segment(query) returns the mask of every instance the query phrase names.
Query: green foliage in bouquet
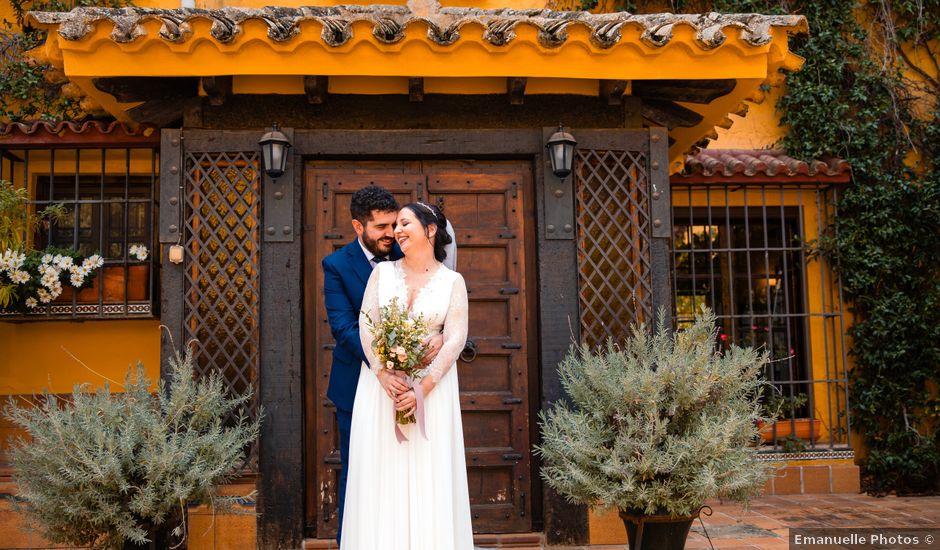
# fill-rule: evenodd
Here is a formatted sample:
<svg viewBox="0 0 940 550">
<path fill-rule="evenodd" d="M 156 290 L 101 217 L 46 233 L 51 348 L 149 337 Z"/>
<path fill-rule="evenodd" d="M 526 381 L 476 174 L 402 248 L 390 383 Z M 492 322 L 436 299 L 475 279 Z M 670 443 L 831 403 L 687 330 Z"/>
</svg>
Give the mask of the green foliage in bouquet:
<svg viewBox="0 0 940 550">
<path fill-rule="evenodd" d="M 172 372 L 168 388 L 161 382 L 155 394 L 141 364 L 126 376 L 124 393 L 111 393 L 108 387 L 90 394 L 77 385 L 69 402 L 48 393 L 28 407 L 10 401 L 4 408 L 4 416 L 28 435 L 12 441 L 11 460 L 23 510 L 32 526 L 51 542 L 100 549 L 121 547 L 128 541 L 141 545 L 172 528 L 172 536 L 185 538 L 185 508 L 192 500 L 224 505 L 224 497 L 216 496 L 215 487 L 233 478 L 244 461 L 246 448 L 257 438 L 262 414 L 250 420 L 243 410 L 252 397 L 250 389 L 243 395 L 227 396 L 221 374 L 216 371 L 206 378 L 195 379 L 191 351 L 171 360 Z M 237 422 L 226 426 L 226 418 L 237 411 Z"/>
<path fill-rule="evenodd" d="M 397 298 L 393 298 L 387 305 L 380 308 L 378 321 L 366 314 L 366 323 L 373 337 L 372 348 L 384 368 L 402 372 L 412 379 L 418 379 L 423 366 L 421 361 L 428 349 L 425 340 L 428 331 L 423 316 L 411 317 L 407 309 L 400 305 Z M 396 417 L 399 424 L 405 425 L 416 422 L 412 415 L 406 415 L 404 411 L 397 411 Z"/>
<path fill-rule="evenodd" d="M 760 493 L 773 467 L 757 460 L 758 422 L 761 418 L 760 396 L 766 384 L 760 377 L 768 357 L 751 349 L 733 347 L 725 353 L 716 352 L 715 316 L 704 308 L 695 325 L 674 335 L 666 328 L 661 311 L 658 331 L 652 334 L 638 326 L 621 346 L 609 341 L 604 349 L 573 348 L 559 366 L 561 381 L 573 404 L 559 402 L 541 416 L 542 444 L 535 450 L 545 458 L 541 474 L 549 486 L 572 501 L 644 514 L 666 514 L 676 517 L 694 515 L 708 498 L 721 498 L 742 501 Z"/>
</svg>

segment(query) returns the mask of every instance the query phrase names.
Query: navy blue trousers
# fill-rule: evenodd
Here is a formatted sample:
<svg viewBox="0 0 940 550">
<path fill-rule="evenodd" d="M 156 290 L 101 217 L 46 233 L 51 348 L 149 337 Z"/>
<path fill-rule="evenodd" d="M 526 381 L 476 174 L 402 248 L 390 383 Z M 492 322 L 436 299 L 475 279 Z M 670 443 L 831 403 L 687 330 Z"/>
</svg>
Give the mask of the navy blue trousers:
<svg viewBox="0 0 940 550">
<path fill-rule="evenodd" d="M 347 476 L 349 468 L 349 452 L 352 412 L 336 408 L 336 420 L 339 433 L 341 462 L 341 469 L 339 479 L 338 525 L 336 538 L 338 545 L 341 539 L 341 534 L 343 519 L 347 481 Z"/>
</svg>

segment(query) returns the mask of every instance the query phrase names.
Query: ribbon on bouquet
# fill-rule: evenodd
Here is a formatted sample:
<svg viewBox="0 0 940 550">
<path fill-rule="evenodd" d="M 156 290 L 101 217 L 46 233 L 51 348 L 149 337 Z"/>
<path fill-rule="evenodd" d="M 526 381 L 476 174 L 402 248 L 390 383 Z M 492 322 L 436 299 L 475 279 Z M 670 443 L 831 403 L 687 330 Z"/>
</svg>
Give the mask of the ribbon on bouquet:
<svg viewBox="0 0 940 550">
<path fill-rule="evenodd" d="M 412 389 L 415 393 L 416 403 L 414 414 L 415 419 L 418 426 L 423 437 L 427 439 L 425 424 L 424 397 L 423 392 L 420 385 L 420 381 L 415 381 L 412 385 Z M 409 441 L 402 431 L 397 421 L 395 423 L 395 433 L 398 443 Z"/>
</svg>

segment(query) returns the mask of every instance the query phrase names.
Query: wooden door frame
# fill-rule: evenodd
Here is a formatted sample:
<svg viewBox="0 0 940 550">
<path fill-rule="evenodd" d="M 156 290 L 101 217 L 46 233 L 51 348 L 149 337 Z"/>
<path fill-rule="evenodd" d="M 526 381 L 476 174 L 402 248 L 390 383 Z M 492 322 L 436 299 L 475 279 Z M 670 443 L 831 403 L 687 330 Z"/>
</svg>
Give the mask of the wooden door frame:
<svg viewBox="0 0 940 550">
<path fill-rule="evenodd" d="M 293 197 L 301 197 L 304 190 L 304 163 L 306 159 L 383 157 L 529 159 L 533 167 L 535 223 L 526 225 L 535 229 L 535 269 L 528 272 L 537 278 L 537 304 L 533 335 L 539 340 L 533 354 L 538 382 L 531 385 L 533 414 L 565 396 L 555 366 L 562 360 L 572 338 L 579 338 L 578 271 L 576 241 L 545 238 L 546 187 L 556 181 L 543 145 L 555 127 L 534 127 L 527 129 L 365 130 L 320 130 L 294 129 L 291 156 L 292 173 L 280 182 L 292 182 Z M 304 473 L 303 408 L 305 359 L 308 345 L 302 301 L 295 299 L 303 294 L 305 299 L 317 289 L 301 284 L 304 274 L 303 241 L 312 230 L 301 210 L 303 201 L 293 200 L 293 235 L 304 235 L 289 242 L 264 242 L 262 253 L 260 399 L 265 412 L 260 445 L 260 482 L 258 488 L 257 546 L 264 548 L 300 547 L 304 529 Z M 162 319 L 178 342 L 182 309 L 182 278 L 180 266 L 169 263 L 165 249 L 176 242 L 179 220 L 183 172 L 181 154 L 184 142 L 188 150 L 256 150 L 263 128 L 247 130 L 164 129 L 161 150 L 161 207 L 160 218 Z M 565 499 L 544 487 L 542 491 L 542 526 L 550 542 L 587 542 L 587 507 L 568 504 Z M 656 129 L 607 128 L 614 142 L 648 139 Z M 167 374 L 167 360 L 173 354 L 167 337 L 162 337 L 162 374 Z M 659 279 L 664 293 L 668 284 L 668 261 L 661 260 L 654 271 L 667 276 Z M 538 460 L 533 460 L 533 493 L 538 491 Z M 662 238 L 655 257 L 664 259 L 667 243 Z M 534 529 L 539 529 L 537 514 L 533 505 Z M 579 128 L 568 129 L 577 137 Z M 669 166 L 664 156 L 662 166 Z"/>
</svg>

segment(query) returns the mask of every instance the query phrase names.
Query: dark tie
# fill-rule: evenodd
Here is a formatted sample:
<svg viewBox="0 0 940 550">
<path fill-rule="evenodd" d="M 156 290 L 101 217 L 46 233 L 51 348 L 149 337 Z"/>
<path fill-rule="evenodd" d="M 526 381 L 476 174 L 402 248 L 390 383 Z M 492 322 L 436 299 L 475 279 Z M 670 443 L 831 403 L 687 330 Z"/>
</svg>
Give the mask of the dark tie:
<svg viewBox="0 0 940 550">
<path fill-rule="evenodd" d="M 383 262 L 388 260 L 388 257 L 384 256 L 374 256 L 371 261 L 376 264 Z"/>
</svg>

